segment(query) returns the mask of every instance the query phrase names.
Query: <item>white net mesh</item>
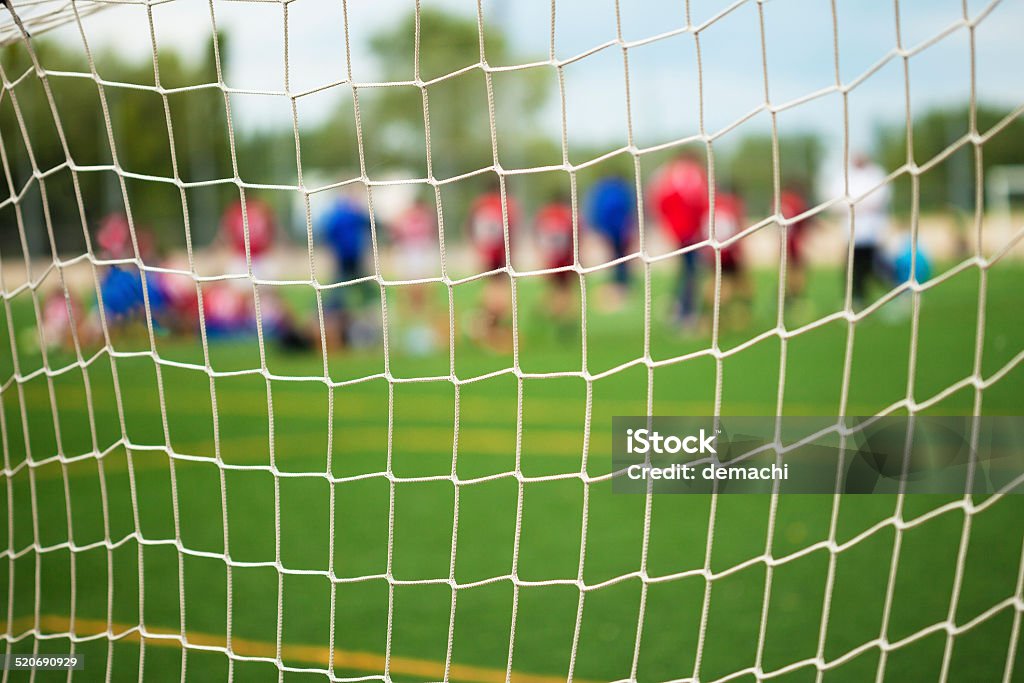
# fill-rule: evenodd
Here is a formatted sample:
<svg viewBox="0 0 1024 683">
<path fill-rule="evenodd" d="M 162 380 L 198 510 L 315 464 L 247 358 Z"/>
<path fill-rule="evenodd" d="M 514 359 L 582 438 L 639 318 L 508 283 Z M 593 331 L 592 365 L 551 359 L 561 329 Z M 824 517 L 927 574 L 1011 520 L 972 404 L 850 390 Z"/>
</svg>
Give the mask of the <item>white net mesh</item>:
<svg viewBox="0 0 1024 683">
<path fill-rule="evenodd" d="M 735 504 L 718 497 L 612 499 L 606 434 L 612 414 L 792 411 L 793 395 L 824 414 L 883 414 L 950 409 L 980 416 L 990 391 L 1020 389 L 1021 339 L 989 321 L 993 280 L 1002 296 L 1021 281 L 1013 259 L 1024 229 L 989 230 L 983 201 L 985 157 L 1024 112 L 1019 98 L 992 120 L 978 113 L 980 31 L 1020 3 L 965 4 L 919 41 L 906 40 L 900 5 L 863 11 L 894 26 L 893 44 L 854 76 L 841 66 L 846 37 L 840 8 L 827 2 L 829 81 L 783 102 L 773 96 L 778 71 L 769 27 L 775 3 L 741 1 L 716 9 L 677 6 L 668 22 L 636 39 L 615 2 L 608 35 L 568 54 L 562 44 L 560 2 L 528 29 L 550 33 L 548 54 L 534 61 L 491 62 L 491 27 L 509 8 L 476 6 L 460 10 L 476 26 L 477 60 L 441 73 L 424 72 L 424 8 L 411 5 L 413 56 L 409 79 L 361 75 L 355 67 L 365 46 L 344 2 L 331 9 L 331 33 L 344 58 L 314 85 L 303 75 L 306 34 L 293 26 L 304 2 L 240 2 L 251 17 L 222 23 L 233 3 L 126 3 L 89 17 L 105 3 L 16 2 L 4 19 L 2 160 L 6 182 L 0 279 L 10 351 L 0 391 L 6 509 L 4 643 L 6 652 L 86 652 L 88 668 L 73 679 L 271 678 L 300 672 L 336 680 L 767 680 L 798 672 L 832 680 L 957 678 L 984 658 L 1004 681 L 1013 679 L 1024 604 L 1018 505 L 1005 495 L 918 500 L 902 495 L 871 505 L 837 494 L 790 507 L 779 495 Z M 665 245 L 643 200 L 657 164 L 676 148 L 697 147 L 714 178 L 730 136 L 756 120 L 767 125 L 768 210 L 727 239 L 709 238 L 681 249 Z M 937 169 L 966 158 L 963 250 L 935 277 L 911 278 L 859 309 L 853 283 L 858 207 L 877 189 L 904 184 L 913 265 L 922 224 L 922 187 Z M 782 214 L 787 116 L 832 101 L 844 187 L 795 216 Z M 924 159 L 916 149 L 911 75 L 918 59 L 950 40 L 963 41 L 958 65 L 967 70 L 964 126 Z M 834 308 L 797 323 L 787 311 L 787 230 L 811 217 L 832 221 L 843 288 Z M 572 210 L 572 265 L 551 267 L 520 249 L 510 204 L 519 187 L 553 173 L 563 178 Z M 684 39 L 693 43 L 694 130 L 648 143 L 644 49 Z M 625 168 L 639 200 L 635 247 L 623 257 L 588 255 L 580 213 L 586 183 L 613 161 Z M 540 70 L 553 74 L 557 151 L 551 163 L 514 166 L 515 142 L 502 138 L 502 98 L 520 96 L 504 79 Z M 325 265 L 317 226 L 319 197 L 365 188 L 372 266 L 367 274 L 339 282 Z M 573 367 L 536 369 L 526 362 L 534 286 L 566 272 L 577 294 Z M 889 109 L 897 112 L 905 156 L 864 192 L 850 192 L 849 170 L 859 134 L 856 95 L 879 80 Z M 390 255 L 381 225 L 395 191 L 422 189 L 436 209 L 438 272 L 411 276 Z M 689 251 L 712 254 L 708 334 L 693 344 L 661 332 L 664 275 Z M 723 252 L 768 235 L 770 323 L 726 331 Z M 601 108 L 574 95 L 572 69 L 601 58 L 614 65 L 600 77 L 621 84 L 625 140 L 582 159 L 579 109 Z M 323 138 L 309 139 L 303 104 L 325 91 L 343 92 L 352 114 L 352 175 L 336 179 L 307 167 Z M 726 106 L 705 41 L 741 13 L 753 21 L 757 68 L 736 71 L 736 86 L 755 106 L 725 121 L 712 105 Z M 482 80 L 485 107 L 475 109 L 491 158 L 461 171 L 448 124 L 431 109 L 440 88 L 469 76 Z M 509 297 L 508 352 L 463 365 L 465 292 L 498 279 Z M 417 286 L 436 289 L 444 302 L 441 365 L 403 357 L 395 295 Z M 331 347 L 333 298 L 363 286 L 378 305 L 380 370 Z M 496 179 L 502 210 L 503 263 L 495 272 L 472 264 L 462 225 L 469 186 L 485 177 Z M 423 148 L 423 172 L 403 174 L 379 156 L 373 99 L 405 91 L 421 109 L 421 140 L 389 130 L 398 147 Z M 632 319 L 637 344 L 623 355 L 605 352 L 599 285 L 622 262 L 641 276 Z M 276 256 L 288 276 L 264 275 L 251 247 L 251 201 L 281 196 L 299 229 L 295 247 Z M 105 272 L 113 267 L 141 272 L 142 334 L 131 336 L 106 302 L 95 306 L 95 334 L 82 331 L 81 292 L 103 301 Z M 263 118 L 292 129 L 294 183 L 256 177 L 240 142 Z M 152 289 L 156 277 L 182 281 L 196 293 L 198 322 L 193 354 L 168 344 Z M 254 355 L 221 344 L 208 321 L 214 287 L 235 284 L 253 306 Z M 275 311 L 281 291 L 302 290 L 314 318 L 312 362 L 297 361 L 275 349 Z M 946 349 L 921 344 L 923 299 L 967 278 L 966 319 L 928 322 L 938 339 L 950 325 L 969 329 L 970 345 Z M 198 94 L 218 99 L 229 175 L 202 175 L 202 155 L 183 141 L 214 122 L 200 110 L 182 132 L 182 99 Z M 157 39 L 184 27 L 211 41 L 210 80 L 164 82 L 160 66 L 176 74 Z M 226 191 L 241 202 L 246 258 L 231 266 L 210 256 L 210 212 Z M 158 192 L 180 203 L 176 227 L 183 261 L 148 259 L 140 227 Z M 900 393 L 873 404 L 852 396 L 861 354 L 894 354 L 903 373 Z M 236 86 L 224 47 L 247 30 L 268 48 L 234 55 L 261 70 L 280 42 L 281 87 Z M 121 32 L 149 45 L 146 77 L 120 81 L 104 76 L 102 43 Z M 131 240 L 126 254 L 104 254 L 94 227 L 112 206 L 123 207 Z M 727 367 L 754 352 L 772 392 L 757 404 L 727 390 L 754 381 Z M 899 305 L 908 307 L 902 333 L 858 352 L 862 329 Z M 545 428 L 570 441 L 571 467 L 536 466 Z M 790 380 L 791 370 L 833 331 L 840 342 L 809 379 Z M 79 61 L 70 67 L 39 45 L 56 25 Z M 67 310 L 65 349 L 46 325 L 51 291 Z M 63 104 L 67 83 L 89 86 L 95 117 Z M 925 351 L 943 365 L 949 352 L 965 355 L 956 376 L 921 369 Z M 125 163 L 138 149 L 161 144 L 162 171 Z M 475 470 L 475 451 L 500 453 L 502 466 Z M 802 387 L 830 382 L 834 408 Z M 667 372 L 699 366 L 700 389 Z M 499 572 L 479 569 L 492 551 L 508 559 Z M 572 382 L 570 399 L 534 388 Z M 917 582 L 934 591 L 925 608 L 915 607 Z M 87 138 L 109 157 L 81 158 Z M 61 158 L 36 153 L 50 134 Z M 997 538 L 1004 567 L 985 560 Z M 162 26 L 166 5 L 188 8 Z M 163 116 L 131 124 L 133 109 Z M 142 24 L 121 23 L 121 11 L 137 11 Z M 381 499 L 352 492 L 380 483 Z M 875 597 L 867 601 L 850 586 L 864 583 Z M 436 571 L 438 532 L 446 562 Z M 429 430 L 415 419 L 441 414 Z M 357 558 L 382 551 L 377 566 Z M 83 137 L 81 121 L 102 124 Z M 273 155 L 269 136 L 255 148 Z M 97 488 L 83 499 L 82 480 Z"/>
</svg>

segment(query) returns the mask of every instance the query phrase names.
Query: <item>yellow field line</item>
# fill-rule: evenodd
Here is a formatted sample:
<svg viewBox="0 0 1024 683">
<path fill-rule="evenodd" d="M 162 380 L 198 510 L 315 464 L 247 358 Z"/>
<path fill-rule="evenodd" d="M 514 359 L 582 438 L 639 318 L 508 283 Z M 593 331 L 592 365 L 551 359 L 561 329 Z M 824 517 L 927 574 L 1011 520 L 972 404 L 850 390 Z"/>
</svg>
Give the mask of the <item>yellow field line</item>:
<svg viewBox="0 0 1024 683">
<path fill-rule="evenodd" d="M 437 426 L 425 424 L 410 425 L 397 421 L 393 436 L 393 452 L 427 455 L 450 454 L 453 431 L 452 426 Z M 477 455 L 514 457 L 515 432 L 511 425 L 505 429 L 473 425 L 459 428 L 459 454 L 464 457 Z M 524 452 L 527 457 L 581 458 L 583 442 L 582 431 L 571 429 L 544 429 L 538 432 L 543 442 L 543 452 L 528 437 Z M 221 457 L 226 464 L 269 464 L 269 438 L 267 434 L 249 434 L 241 436 L 221 436 Z M 334 433 L 334 448 L 337 456 L 344 456 L 349 444 L 373 444 L 372 448 L 362 447 L 365 452 L 384 452 L 387 431 L 382 422 L 380 427 L 346 425 L 336 426 Z M 296 443 L 309 452 L 320 452 L 326 447 L 326 431 L 319 433 L 275 434 L 275 452 L 278 460 L 296 450 Z M 171 446 L 175 452 L 193 456 L 208 457 L 210 463 L 215 463 L 213 438 L 175 439 L 172 423 Z M 166 467 L 166 460 L 157 456 L 158 451 L 137 451 L 133 464 L 135 471 Z M 609 450 L 610 424 L 606 430 L 592 429 L 590 447 L 592 453 Z M 69 465 L 68 473 L 73 476 L 95 474 L 94 459 L 83 459 Z M 109 473 L 128 470 L 124 458 L 106 456 L 104 470 Z M 54 465 L 36 470 L 36 479 L 53 479 L 62 477 L 60 466 Z M 184 465 L 197 460 L 177 460 Z M 164 447 L 162 443 L 141 445 Z M 283 442 L 292 444 L 282 447 Z"/>
<path fill-rule="evenodd" d="M 383 674 L 387 662 L 390 674 L 415 676 L 424 680 L 438 681 L 444 679 L 444 662 L 411 657 L 393 656 L 388 660 L 380 654 L 334 648 L 334 668 Z M 148 646 L 182 649 L 183 645 L 179 638 L 143 638 L 137 626 L 118 623 L 108 624 L 104 620 L 75 618 L 75 635 L 83 638 L 102 634 L 125 633 L 119 640 L 136 643 L 143 641 Z M 298 662 L 327 668 L 330 664 L 330 649 L 326 646 L 281 643 L 281 659 L 290 663 Z M 464 664 L 452 663 L 449 670 L 449 680 L 467 683 L 504 683 L 507 672 L 503 669 Z M 232 653 L 243 656 L 276 659 L 277 647 L 275 643 L 232 636 Z M 59 615 L 41 615 L 38 624 L 41 631 L 56 634 L 67 633 L 70 629 L 70 618 Z M 226 640 L 224 636 L 186 630 L 185 641 L 191 645 L 226 648 Z M 512 680 L 523 683 L 553 683 L 566 681 L 566 677 L 513 671 Z M 33 617 L 23 617 L 14 621 L 12 632 L 23 633 L 35 628 L 36 622 Z M 181 636 L 180 631 L 146 626 L 147 633 L 165 636 Z M 7 624 L 0 622 L 0 630 L 8 631 Z M 580 683 L 594 683 L 583 679 L 573 678 Z"/>
<path fill-rule="evenodd" d="M 421 427 L 397 427 L 392 451 L 397 454 L 405 453 L 451 455 L 452 429 L 447 427 Z M 471 457 L 475 455 L 515 457 L 515 434 L 514 429 L 460 428 L 459 455 Z M 266 434 L 221 438 L 221 457 L 226 464 L 269 464 L 269 440 Z M 534 448 L 528 448 L 527 456 L 581 458 L 583 442 L 582 433 L 570 430 L 544 430 L 544 450 L 538 454 Z M 338 442 L 351 441 L 375 444 L 374 448 L 383 454 L 385 446 L 384 431 L 368 427 L 362 428 L 345 427 L 335 431 L 335 449 L 345 452 Z M 175 452 L 196 456 L 209 456 L 209 463 L 215 463 L 213 438 L 195 440 L 171 440 Z M 134 451 L 133 466 L 134 471 L 166 467 L 166 460 L 153 451 Z M 310 450 L 323 449 L 326 444 L 326 433 L 314 435 L 304 434 L 275 438 L 304 443 L 318 442 Z M 68 475 L 90 475 L 96 472 L 93 459 L 84 459 L 68 465 Z M 127 460 L 109 455 L 104 458 L 106 474 L 127 470 Z M 35 470 L 37 479 L 56 479 L 63 475 L 58 464 Z M 602 444 L 602 434 L 592 434 L 591 447 Z M 283 449 L 278 446 L 275 450 L 278 459 L 282 458 Z M 183 464 L 199 462 L 195 460 L 177 460 Z"/>
<path fill-rule="evenodd" d="M 524 398 L 525 420 L 563 424 L 570 421 L 582 421 L 584 396 L 566 398 L 532 397 L 528 393 Z M 322 401 L 283 389 L 275 392 L 274 415 L 305 417 L 327 415 L 326 394 Z M 450 396 L 432 400 L 417 400 L 415 411 L 404 407 L 413 397 L 404 398 L 399 394 L 395 401 L 396 421 L 417 418 L 453 419 L 454 406 Z M 386 406 L 387 395 L 382 392 L 378 400 L 354 399 L 351 394 L 335 394 L 335 420 L 342 420 L 346 417 L 380 418 Z M 495 411 L 515 410 L 515 401 L 478 396 L 460 398 L 460 419 L 477 421 L 479 414 L 493 424 Z M 668 401 L 655 399 L 658 415 L 704 415 L 711 409 L 711 401 Z M 644 399 L 633 401 L 614 398 L 594 397 L 593 403 L 612 415 L 644 414 L 646 406 Z M 267 417 L 267 409 L 260 403 L 253 409 L 226 399 L 233 392 L 218 389 L 220 415 Z M 85 391 L 78 387 L 59 387 L 56 393 L 61 407 L 67 410 L 85 410 Z M 203 398 L 189 402 L 173 402 L 174 413 L 209 415 L 208 387 L 204 387 Z M 50 397 L 44 386 L 24 392 L 30 409 L 50 409 Z M 771 402 L 759 404 L 730 402 L 728 406 L 733 415 L 759 415 L 767 407 L 774 408 L 774 397 Z M 787 408 L 797 414 L 817 415 L 823 407 L 818 404 L 787 404 Z M 159 404 L 153 400 L 144 404 L 135 403 L 133 407 L 159 410 Z M 576 399 L 581 409 L 575 414 L 567 415 L 567 408 Z M 846 414 L 859 414 L 850 407 Z"/>
</svg>

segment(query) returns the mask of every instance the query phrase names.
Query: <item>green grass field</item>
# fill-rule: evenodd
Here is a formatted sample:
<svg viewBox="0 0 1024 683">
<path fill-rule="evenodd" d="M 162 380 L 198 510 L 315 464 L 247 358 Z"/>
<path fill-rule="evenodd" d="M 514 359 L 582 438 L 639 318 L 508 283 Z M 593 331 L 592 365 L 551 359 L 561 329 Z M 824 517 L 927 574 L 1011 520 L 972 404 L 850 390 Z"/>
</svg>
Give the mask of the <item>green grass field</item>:
<svg viewBox="0 0 1024 683">
<path fill-rule="evenodd" d="M 609 480 L 585 486 L 580 476 L 525 483 L 517 543 L 519 487 L 511 475 L 452 486 L 452 470 L 463 480 L 521 470 L 527 476 L 609 472 L 611 416 L 645 414 L 650 391 L 656 415 L 712 413 L 717 365 L 709 355 L 655 368 L 633 366 L 592 381 L 590 433 L 585 430 L 588 384 L 580 377 L 517 379 L 508 373 L 454 387 L 448 380 L 399 384 L 377 379 L 330 388 L 322 381 L 267 380 L 257 373 L 210 378 L 204 371 L 162 364 L 163 414 L 152 356 L 118 357 L 119 408 L 108 354 L 88 365 L 89 394 L 80 370 L 3 385 L 5 478 L 0 506 L 12 516 L 0 529 L 0 585 L 8 586 L 4 647 L 14 652 L 67 652 L 69 639 L 36 640 L 34 632 L 67 634 L 73 619 L 88 663 L 74 680 L 136 680 L 141 673 L 161 680 L 218 680 L 277 680 L 279 655 L 287 667 L 327 669 L 332 633 L 337 676 L 381 677 L 387 652 L 392 680 L 439 680 L 444 674 L 453 597 L 450 572 L 456 582 L 450 680 L 504 681 L 515 605 L 512 680 L 540 683 L 567 678 L 606 681 L 631 678 L 643 586 L 645 497 L 612 493 Z M 903 530 L 893 523 L 898 501 L 889 496 L 844 496 L 839 500 L 834 579 L 823 652 L 827 682 L 875 680 L 885 637 L 884 681 L 938 680 L 947 639 L 947 615 L 956 626 L 949 681 L 1001 680 L 1014 627 L 1024 503 L 1018 496 L 975 500 L 969 512 L 952 497 L 908 496 L 902 503 Z M 828 539 L 832 496 L 781 496 L 770 528 L 771 499 L 758 496 L 662 496 L 653 497 L 645 570 L 648 583 L 635 679 L 719 679 L 757 664 L 768 673 L 816 657 L 830 560 L 828 548 L 806 549 Z M 913 398 L 922 402 L 973 373 L 980 271 L 971 267 L 922 295 Z M 856 326 L 846 413 L 871 415 L 907 396 L 911 318 L 888 313 L 896 301 Z M 839 410 L 849 325 L 835 320 L 789 340 L 782 397 L 785 414 L 834 415 Z M 774 414 L 778 397 L 781 342 L 774 335 L 721 361 L 723 414 Z M 991 377 L 1024 350 L 1020 297 L 1024 268 L 1002 261 L 988 272 L 981 376 Z M 545 289 L 528 280 L 519 289 L 519 365 L 526 374 L 581 371 L 583 340 L 558 333 L 539 313 Z M 639 290 L 627 313 L 588 313 L 586 365 L 594 375 L 643 356 L 643 310 Z M 663 324 L 671 285 L 669 264 L 654 274 L 650 352 L 659 361 L 708 347 L 707 337 L 685 337 Z M 456 287 L 455 372 L 462 380 L 511 367 L 511 357 L 477 348 L 460 331 L 478 287 Z M 776 325 L 774 275 L 759 272 L 752 325 L 723 333 L 720 347 L 729 350 Z M 410 357 L 392 342 L 389 372 L 398 379 L 449 375 L 446 339 L 436 355 Z M 1024 370 L 1019 364 L 983 393 L 983 413 L 1020 415 Z M 344 381 L 384 372 L 383 349 L 330 356 L 331 379 Z M 260 365 L 255 339 L 211 344 L 211 363 L 216 371 L 251 369 Z M 322 357 L 268 350 L 267 367 L 275 376 L 324 377 Z M 811 273 L 815 318 L 838 309 L 842 297 L 838 272 Z M 193 341 L 159 337 L 156 350 L 165 360 L 203 364 L 202 348 Z M 0 338 L 35 324 L 27 292 L 12 299 Z M 934 414 L 970 414 L 975 390 L 967 386 L 927 409 Z M 964 521 L 970 520 L 962 586 L 953 588 Z M 713 576 L 699 667 L 695 667 L 706 586 L 705 569 Z M 899 546 L 891 611 L 883 627 L 887 587 L 896 542 Z M 773 680 L 814 681 L 817 671 L 811 662 Z M 24 460 L 90 454 L 98 447 L 107 454 L 20 468 Z M 148 350 L 148 340 L 124 334 L 115 341 L 118 351 Z M 287 296 L 305 311 L 313 305 L 311 290 L 296 286 Z M 18 348 L 22 376 L 42 366 L 40 357 Z M 186 634 L 186 658 L 177 639 L 138 636 L 141 623 L 149 634 Z M 223 647 L 229 631 L 238 661 L 202 646 Z M 7 345 L 0 355 L 0 378 L 13 376 Z M 324 680 L 324 674 L 288 672 L 286 680 Z M 522 392 L 522 439 L 517 441 L 517 397 Z M 61 368 L 74 359 L 57 353 L 49 365 Z M 389 540 L 389 507 L 393 495 L 393 538 Z M 53 672 L 34 680 L 66 680 Z"/>
</svg>

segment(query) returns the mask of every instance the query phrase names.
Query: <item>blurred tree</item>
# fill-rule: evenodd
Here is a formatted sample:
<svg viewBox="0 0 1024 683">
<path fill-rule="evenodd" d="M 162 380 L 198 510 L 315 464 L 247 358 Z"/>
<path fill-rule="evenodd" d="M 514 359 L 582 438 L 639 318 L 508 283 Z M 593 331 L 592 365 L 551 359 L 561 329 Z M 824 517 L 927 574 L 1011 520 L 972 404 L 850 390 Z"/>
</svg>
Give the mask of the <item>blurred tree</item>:
<svg viewBox="0 0 1024 683">
<path fill-rule="evenodd" d="M 351 98 L 347 97 L 336 106 L 330 116 L 319 125 L 303 126 L 300 132 L 301 138 L 301 160 L 304 172 L 322 173 L 331 183 L 359 175 L 357 141 L 355 130 L 354 112 Z M 288 131 L 289 137 L 293 133 Z"/>
<path fill-rule="evenodd" d="M 47 205 L 59 251 L 71 253 L 84 250 L 83 222 L 92 231 L 107 212 L 126 210 L 119 177 L 108 168 L 114 163 L 99 84 L 91 78 L 51 74 L 48 79 L 67 148 L 65 152 L 42 82 L 30 74 L 0 104 L 0 142 L 4 146 L 16 193 L 27 184 L 32 174 L 31 157 L 42 173 L 72 163 L 78 168 L 78 187 L 85 216 L 80 213 L 69 168 L 47 176 Z M 163 99 L 156 91 L 132 86 L 151 86 L 155 83 L 152 60 L 130 62 L 113 53 L 102 53 L 96 62 L 103 65 L 100 74 L 118 164 L 126 173 L 173 179 L 171 140 Z M 178 175 L 185 182 L 232 177 L 223 93 L 214 86 L 170 93 L 168 103 Z M 173 183 L 129 177 L 125 181 L 128 203 L 137 225 L 151 229 L 160 244 L 179 246 L 185 243 L 180 191 Z M 187 60 L 171 50 L 158 54 L 162 85 L 168 88 L 216 83 L 212 45 L 196 60 Z M 217 218 L 205 214 L 219 210 L 236 190 L 228 184 L 208 191 L 190 209 L 194 241 L 201 245 L 212 238 Z M 41 65 L 49 71 L 89 74 L 83 52 L 41 38 L 33 43 Z M 30 248 L 35 254 L 47 252 L 41 198 L 34 184 L 26 194 L 23 211 L 33 226 Z M 22 45 L 5 47 L 0 56 L 5 75 L 13 81 L 30 69 L 32 63 Z M 9 238 L 17 231 L 4 231 L 2 249 L 5 257 L 18 250 Z M 24 124 L 24 135 L 14 105 L 16 99 Z"/>
<path fill-rule="evenodd" d="M 420 42 L 417 60 L 414 13 L 374 36 L 369 46 L 378 63 L 382 79 L 390 81 L 413 81 L 417 61 L 421 80 L 441 79 L 427 87 L 431 161 L 434 177 L 445 179 L 492 165 L 493 161 L 488 93 L 483 70 L 471 68 L 455 76 L 450 75 L 480 62 L 480 38 L 474 18 L 426 7 L 420 11 Z M 360 107 L 366 157 L 372 172 L 401 169 L 414 176 L 426 176 L 424 101 L 420 88 L 411 85 L 359 89 Z M 500 145 L 503 167 L 536 166 L 558 162 L 560 156 L 559 147 L 540 132 L 536 122 L 548 93 L 544 86 L 544 68 L 523 70 L 513 79 L 493 79 L 499 140 L 510 142 Z M 494 178 L 488 174 L 445 187 L 458 216 L 448 216 L 449 224 L 461 225 L 472 195 L 482 190 Z M 510 64 L 512 60 L 505 35 L 488 28 L 484 36 L 486 58 L 489 64 Z M 336 117 L 340 120 L 351 120 L 350 104 Z M 540 198 L 518 197 L 525 205 L 535 204 Z M 345 158 L 344 150 L 340 150 L 338 158 Z"/>
<path fill-rule="evenodd" d="M 961 147 L 920 176 L 920 207 L 922 211 L 938 211 L 953 210 L 960 215 L 973 212 L 975 191 L 975 163 L 973 146 L 968 144 Z M 921 166 L 933 159 L 968 132 L 968 107 L 962 106 L 950 108 L 934 108 L 917 117 L 913 124 L 913 159 Z M 982 162 L 983 172 L 992 166 L 1024 163 L 1024 119 L 1016 117 L 983 147 Z M 879 158 L 887 170 L 896 169 L 907 161 L 907 138 L 905 126 L 882 127 L 879 133 Z M 898 213 L 909 214 L 911 207 L 911 181 L 909 176 L 903 175 L 894 182 L 893 208 Z M 1009 111 L 980 104 L 977 109 L 977 128 L 983 134 L 991 129 L 1008 115 Z"/>
<path fill-rule="evenodd" d="M 721 185 L 730 186 L 744 197 L 749 219 L 757 220 L 774 212 L 774 184 L 772 140 L 770 134 L 747 135 L 741 139 L 734 149 L 725 155 L 724 163 L 719 162 L 717 182 Z M 815 196 L 815 183 L 824 154 L 824 148 L 819 138 L 812 133 L 779 136 L 780 184 L 782 188 L 796 184 L 809 196 Z"/>
<path fill-rule="evenodd" d="M 481 71 L 474 70 L 427 87 L 430 115 L 431 154 L 435 176 L 442 178 L 457 174 L 463 169 L 481 168 L 492 163 L 487 93 Z M 370 156 L 386 165 L 397 164 L 419 169 L 424 167 L 424 104 L 420 89 L 413 86 L 400 86 L 360 92 L 367 105 L 363 119 L 363 131 Z M 420 14 L 420 41 L 418 57 L 421 78 L 428 81 L 480 62 L 480 49 L 476 22 L 469 18 L 434 9 L 423 9 Z M 414 78 L 415 44 L 415 15 L 411 12 L 401 21 L 371 38 L 370 47 L 379 64 L 383 78 L 390 81 L 409 81 Z M 492 35 L 487 38 L 488 55 L 497 63 L 503 63 L 507 55 L 503 36 Z"/>
</svg>

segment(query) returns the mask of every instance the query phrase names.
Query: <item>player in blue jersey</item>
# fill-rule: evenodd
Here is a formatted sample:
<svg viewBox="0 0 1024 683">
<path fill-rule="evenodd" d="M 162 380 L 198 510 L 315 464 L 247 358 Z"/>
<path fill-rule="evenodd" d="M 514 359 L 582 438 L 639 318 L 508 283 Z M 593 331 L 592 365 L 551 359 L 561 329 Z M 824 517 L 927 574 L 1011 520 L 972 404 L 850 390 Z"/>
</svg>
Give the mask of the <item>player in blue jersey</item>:
<svg viewBox="0 0 1024 683">
<path fill-rule="evenodd" d="M 324 217 L 322 228 L 323 241 L 334 256 L 336 269 L 336 281 L 345 282 L 363 277 L 365 273 L 365 260 L 371 244 L 370 227 L 370 217 L 365 206 L 349 196 L 343 196 L 335 203 Z"/>
<path fill-rule="evenodd" d="M 104 308 L 108 321 L 118 321 L 127 320 L 135 316 L 144 316 L 144 302 L 142 278 L 138 269 L 134 267 L 124 267 L 116 265 L 110 267 L 103 278 L 101 289 Z M 163 308 L 164 300 L 158 288 L 150 286 L 148 290 L 150 307 L 155 316 Z M 146 283 L 152 285 L 151 281 Z"/>
<path fill-rule="evenodd" d="M 350 194 L 345 194 L 339 198 L 323 217 L 319 230 L 322 242 L 334 257 L 336 282 L 348 283 L 366 276 L 366 262 L 371 246 L 371 220 L 365 201 L 360 201 Z M 331 319 L 327 321 L 328 341 L 342 347 L 352 345 L 358 341 L 353 335 L 358 327 L 354 311 L 371 296 L 364 283 L 358 284 L 348 284 L 332 289 L 328 297 L 326 314 Z"/>
<path fill-rule="evenodd" d="M 607 244 L 614 260 L 623 259 L 629 254 L 634 240 L 637 210 L 637 203 L 634 185 L 621 175 L 612 175 L 599 180 L 589 191 L 584 200 L 584 213 L 586 222 Z M 627 261 L 623 260 L 615 265 L 613 276 L 612 304 L 615 308 L 622 303 L 629 285 L 629 267 Z"/>
<path fill-rule="evenodd" d="M 100 285 L 101 299 L 107 323 L 122 324 L 134 321 L 145 321 L 145 300 L 143 286 L 143 276 L 146 281 L 150 310 L 155 324 L 159 328 L 159 319 L 166 306 L 166 299 L 151 274 L 143 275 L 136 263 L 127 262 L 111 264 L 102 275 Z M 135 253 L 131 237 L 131 230 L 127 217 L 121 213 L 112 213 L 104 218 L 96 235 L 96 241 L 102 258 L 125 261 L 134 257 Z M 148 233 L 138 231 L 136 242 L 141 258 L 152 260 L 152 241 Z"/>
</svg>

